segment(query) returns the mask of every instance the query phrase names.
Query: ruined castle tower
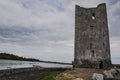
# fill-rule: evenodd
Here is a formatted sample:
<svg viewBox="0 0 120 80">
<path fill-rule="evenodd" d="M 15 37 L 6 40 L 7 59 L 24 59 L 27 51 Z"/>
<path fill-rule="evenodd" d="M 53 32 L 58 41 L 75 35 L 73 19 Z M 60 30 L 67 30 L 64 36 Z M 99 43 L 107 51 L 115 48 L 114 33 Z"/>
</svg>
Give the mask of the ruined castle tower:
<svg viewBox="0 0 120 80">
<path fill-rule="evenodd" d="M 111 61 L 110 52 L 109 37 L 108 26 L 107 19 L 106 4 L 104 3 L 99 5 L 95 8 L 84 8 L 77 5 L 76 4 L 75 17 L 75 50 L 74 67 L 77 68 L 82 68 L 80 67 L 87 68 L 107 68 L 111 67 Z"/>
</svg>

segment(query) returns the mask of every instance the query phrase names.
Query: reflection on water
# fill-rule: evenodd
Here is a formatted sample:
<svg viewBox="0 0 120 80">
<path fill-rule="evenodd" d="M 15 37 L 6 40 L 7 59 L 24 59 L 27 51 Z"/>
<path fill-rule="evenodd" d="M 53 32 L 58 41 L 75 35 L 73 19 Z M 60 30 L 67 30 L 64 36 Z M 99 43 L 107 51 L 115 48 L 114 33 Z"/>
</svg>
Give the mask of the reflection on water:
<svg viewBox="0 0 120 80">
<path fill-rule="evenodd" d="M 73 67 L 70 65 L 56 64 L 51 63 L 47 63 L 35 62 L 27 61 L 23 61 L 9 60 L 0 60 L 0 70 L 5 69 L 14 68 L 18 68 L 31 67 L 35 66 L 35 65 L 43 67 Z"/>
</svg>

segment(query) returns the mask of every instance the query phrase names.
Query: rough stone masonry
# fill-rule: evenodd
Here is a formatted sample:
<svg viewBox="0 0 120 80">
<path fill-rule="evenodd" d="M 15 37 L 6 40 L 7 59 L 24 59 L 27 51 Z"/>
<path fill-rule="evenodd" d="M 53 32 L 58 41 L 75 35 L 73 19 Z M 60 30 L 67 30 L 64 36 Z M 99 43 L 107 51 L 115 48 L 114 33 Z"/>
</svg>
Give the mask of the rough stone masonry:
<svg viewBox="0 0 120 80">
<path fill-rule="evenodd" d="M 96 68 L 103 69 L 110 68 L 111 66 L 111 60 L 110 51 L 109 38 L 108 25 L 107 18 L 106 5 L 105 3 L 101 3 L 103 4 L 99 4 L 96 8 L 84 8 L 77 5 L 76 4 L 75 17 L 75 55 L 74 62 L 73 64 L 75 68 Z"/>
</svg>

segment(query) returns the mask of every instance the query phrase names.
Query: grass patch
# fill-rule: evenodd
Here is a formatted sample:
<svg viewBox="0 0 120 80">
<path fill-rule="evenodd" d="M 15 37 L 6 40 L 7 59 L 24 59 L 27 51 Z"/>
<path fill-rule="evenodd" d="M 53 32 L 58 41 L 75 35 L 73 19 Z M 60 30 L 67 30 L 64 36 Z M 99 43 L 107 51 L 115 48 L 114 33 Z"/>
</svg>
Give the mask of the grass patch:
<svg viewBox="0 0 120 80">
<path fill-rule="evenodd" d="M 62 72 L 59 71 L 55 71 L 57 72 L 51 72 L 47 74 L 44 75 L 42 79 L 39 80 L 54 80 L 55 77 L 60 73 Z"/>
</svg>

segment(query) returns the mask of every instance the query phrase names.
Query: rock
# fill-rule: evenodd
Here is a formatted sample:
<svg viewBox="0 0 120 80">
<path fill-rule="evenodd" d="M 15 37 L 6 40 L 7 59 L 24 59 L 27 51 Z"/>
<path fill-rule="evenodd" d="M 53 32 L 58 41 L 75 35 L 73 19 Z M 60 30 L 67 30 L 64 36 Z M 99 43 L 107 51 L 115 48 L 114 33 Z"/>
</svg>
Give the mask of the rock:
<svg viewBox="0 0 120 80">
<path fill-rule="evenodd" d="M 118 69 L 117 70 L 120 74 L 120 69 Z"/>
<path fill-rule="evenodd" d="M 72 79 L 75 80 L 84 80 L 81 78 L 75 78 L 77 79 Z"/>
<path fill-rule="evenodd" d="M 114 77 L 116 75 L 120 72 L 118 70 L 114 68 L 114 69 L 109 70 Z"/>
<path fill-rule="evenodd" d="M 111 71 L 106 71 L 106 69 L 103 73 L 106 77 L 107 78 L 113 78 L 113 74 L 112 76 Z"/>
<path fill-rule="evenodd" d="M 92 77 L 92 80 L 103 80 L 103 74 L 95 73 L 94 73 Z"/>
<path fill-rule="evenodd" d="M 106 70 L 103 72 L 107 79 L 108 78 L 114 78 L 120 73 L 118 69 L 116 68 L 112 68 L 114 69 L 111 69 L 107 71 Z"/>
</svg>

